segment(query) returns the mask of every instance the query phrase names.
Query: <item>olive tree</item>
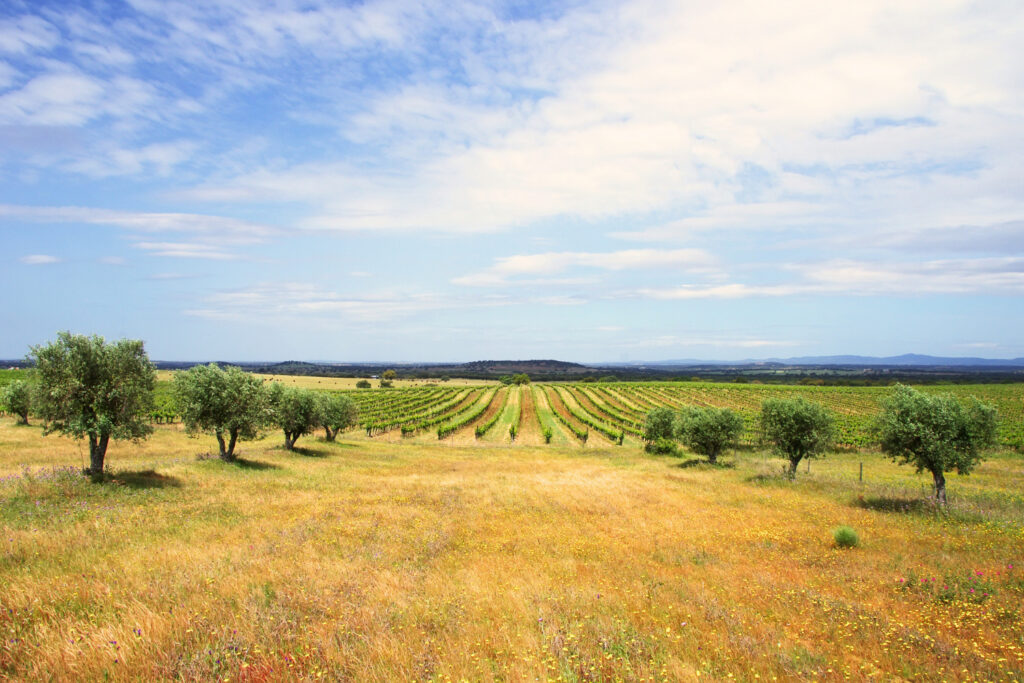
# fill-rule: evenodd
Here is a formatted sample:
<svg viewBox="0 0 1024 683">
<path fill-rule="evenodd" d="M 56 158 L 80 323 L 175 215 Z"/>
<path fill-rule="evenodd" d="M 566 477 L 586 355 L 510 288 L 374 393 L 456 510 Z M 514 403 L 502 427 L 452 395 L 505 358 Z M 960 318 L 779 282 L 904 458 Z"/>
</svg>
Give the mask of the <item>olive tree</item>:
<svg viewBox="0 0 1024 683">
<path fill-rule="evenodd" d="M 831 446 L 834 435 L 834 421 L 829 411 L 819 404 L 806 400 L 802 396 L 790 399 L 771 398 L 762 402 L 761 425 L 764 437 L 772 443 L 774 451 L 790 460 L 789 477 L 794 479 L 799 462 L 805 458 L 814 458 L 824 453 Z"/>
<path fill-rule="evenodd" d="M 930 395 L 899 384 L 883 404 L 883 409 L 876 420 L 875 428 L 882 451 L 901 464 L 913 464 L 918 473 L 928 470 L 933 476 L 936 502 L 942 505 L 946 504 L 946 488 L 945 473 L 955 470 L 962 475 L 969 474 L 982 459 L 982 451 L 995 443 L 997 419 L 995 408 L 972 397 L 966 405 L 952 395 Z"/>
<path fill-rule="evenodd" d="M 218 442 L 220 459 L 227 461 L 235 461 L 235 446 L 238 441 L 257 438 L 261 427 L 267 424 L 270 416 L 268 396 L 261 379 L 234 366 L 222 368 L 214 364 L 194 366 L 187 371 L 176 373 L 174 380 L 174 398 L 187 431 L 191 435 L 213 432 Z"/>
<path fill-rule="evenodd" d="M 706 456 L 711 464 L 715 464 L 719 455 L 727 448 L 734 445 L 742 433 L 744 424 L 741 416 L 727 408 L 719 409 L 711 407 L 697 408 L 693 407 L 683 411 L 675 423 L 676 433 L 682 442 L 696 454 Z"/>
<path fill-rule="evenodd" d="M 62 331 L 55 342 L 31 348 L 30 358 L 35 364 L 39 383 L 37 411 L 47 423 L 43 434 L 57 432 L 77 438 L 88 438 L 90 465 L 87 472 L 94 477 L 102 476 L 107 447 L 110 439 L 141 439 L 153 432 L 147 418 L 152 406 L 156 374 L 140 340 L 123 340 L 109 344 L 100 336 L 75 335 Z"/>
<path fill-rule="evenodd" d="M 662 439 L 672 439 L 675 432 L 674 428 L 675 414 L 670 408 L 664 407 L 655 407 L 646 414 L 643 431 L 643 437 L 644 441 L 650 444 Z"/>
<path fill-rule="evenodd" d="M 0 390 L 0 409 L 19 417 L 19 424 L 27 425 L 33 399 L 33 387 L 27 380 L 14 380 Z"/>
<path fill-rule="evenodd" d="M 303 435 L 313 432 L 321 423 L 321 404 L 316 393 L 311 390 L 289 387 L 276 383 L 270 387 L 270 398 L 274 423 L 284 431 L 286 450 L 293 450 L 295 442 Z"/>
<path fill-rule="evenodd" d="M 342 394 L 329 394 L 320 395 L 320 423 L 325 429 L 327 441 L 334 441 L 338 433 L 354 425 L 358 417 L 358 409 L 354 401 L 349 397 Z"/>
</svg>

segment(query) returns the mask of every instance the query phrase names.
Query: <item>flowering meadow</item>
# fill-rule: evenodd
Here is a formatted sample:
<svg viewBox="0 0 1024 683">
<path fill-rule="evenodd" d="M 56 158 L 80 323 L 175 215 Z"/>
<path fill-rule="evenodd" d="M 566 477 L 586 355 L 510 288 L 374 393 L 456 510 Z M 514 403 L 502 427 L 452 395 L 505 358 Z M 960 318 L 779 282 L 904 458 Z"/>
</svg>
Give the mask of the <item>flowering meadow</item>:
<svg viewBox="0 0 1024 683">
<path fill-rule="evenodd" d="M 242 444 L 237 464 L 203 456 L 217 447 L 212 437 L 188 438 L 178 425 L 159 425 L 148 442 L 111 445 L 108 482 L 93 483 L 80 475 L 86 446 L 0 417 L 0 678 L 13 680 L 460 681 L 930 680 L 1020 681 L 1024 676 L 1024 457 L 1013 451 L 994 452 L 970 477 L 950 476 L 948 510 L 928 503 L 928 480 L 872 451 L 844 451 L 801 466 L 794 482 L 781 475 L 783 462 L 753 447 L 726 455 L 717 467 L 694 457 L 649 456 L 639 449 L 592 442 L 582 449 L 566 438 L 544 445 L 511 445 L 502 432 L 474 441 L 380 440 L 352 431 L 334 443 L 311 437 L 295 453 L 282 450 L 280 433 Z M 844 525 L 857 531 L 856 547 L 837 548 L 832 531 Z M 524 396 L 524 421 L 536 401 L 558 399 L 533 393 Z"/>
</svg>

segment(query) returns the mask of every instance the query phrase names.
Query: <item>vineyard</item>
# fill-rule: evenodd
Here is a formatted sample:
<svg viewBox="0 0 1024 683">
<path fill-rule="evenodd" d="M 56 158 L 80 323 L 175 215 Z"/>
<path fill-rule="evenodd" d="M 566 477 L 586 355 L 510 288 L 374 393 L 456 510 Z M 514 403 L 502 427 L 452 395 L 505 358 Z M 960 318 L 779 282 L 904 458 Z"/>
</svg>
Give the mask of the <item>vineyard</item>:
<svg viewBox="0 0 1024 683">
<path fill-rule="evenodd" d="M 830 387 L 743 385 L 688 382 L 676 383 L 646 383 L 537 384 L 521 387 L 467 386 L 345 391 L 360 407 L 360 431 L 370 438 L 393 436 L 431 440 L 454 438 L 534 445 L 553 442 L 599 445 L 635 445 L 639 442 L 646 413 L 656 407 L 714 406 L 731 408 L 744 418 L 745 429 L 742 441 L 750 445 L 758 441 L 758 417 L 761 404 L 766 398 L 802 396 L 828 407 L 836 420 L 838 446 L 863 448 L 871 444 L 871 423 L 889 389 L 876 387 Z M 991 384 L 922 387 L 927 392 L 950 393 L 965 400 L 972 396 L 996 406 L 1000 417 L 999 435 L 1002 446 L 1024 445 L 1024 384 Z"/>
</svg>

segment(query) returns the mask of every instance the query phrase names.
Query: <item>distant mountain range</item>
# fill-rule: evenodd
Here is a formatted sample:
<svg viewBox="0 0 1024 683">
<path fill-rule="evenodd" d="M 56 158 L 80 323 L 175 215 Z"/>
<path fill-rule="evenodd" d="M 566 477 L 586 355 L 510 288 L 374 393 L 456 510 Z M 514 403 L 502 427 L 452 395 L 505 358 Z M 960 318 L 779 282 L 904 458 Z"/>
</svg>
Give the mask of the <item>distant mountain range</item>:
<svg viewBox="0 0 1024 683">
<path fill-rule="evenodd" d="M 636 361 L 613 363 L 593 364 L 597 367 L 680 367 L 703 366 L 744 366 L 768 364 L 787 366 L 844 366 L 931 367 L 986 367 L 999 368 L 1024 367 L 1024 358 L 1004 359 L 991 359 L 972 357 L 942 357 L 918 354 L 905 354 L 897 356 L 879 357 L 852 355 L 812 356 L 785 358 L 751 359 L 732 361 L 686 359 L 676 359 L 653 361 Z"/>
</svg>

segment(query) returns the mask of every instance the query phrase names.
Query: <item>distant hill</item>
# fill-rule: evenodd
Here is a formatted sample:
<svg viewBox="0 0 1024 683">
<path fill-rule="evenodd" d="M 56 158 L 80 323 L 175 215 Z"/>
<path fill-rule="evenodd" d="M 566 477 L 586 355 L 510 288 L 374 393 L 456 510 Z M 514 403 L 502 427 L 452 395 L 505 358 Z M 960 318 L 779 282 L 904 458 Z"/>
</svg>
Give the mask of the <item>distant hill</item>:
<svg viewBox="0 0 1024 683">
<path fill-rule="evenodd" d="M 904 354 L 899 356 L 877 357 L 853 355 L 815 356 L 727 361 L 680 359 L 583 364 L 549 359 L 515 360 L 484 360 L 462 363 L 362 362 L 358 363 L 297 361 L 233 363 L 248 371 L 272 374 L 374 378 L 388 369 L 396 370 L 400 378 L 442 380 L 449 377 L 487 380 L 522 373 L 537 381 L 596 381 L 611 377 L 625 381 L 697 379 L 720 382 L 741 382 L 750 381 L 790 384 L 806 382 L 831 384 L 884 385 L 899 381 L 908 383 L 977 382 L 1018 382 L 1024 380 L 1024 358 L 1000 359 L 941 357 L 918 354 Z M 154 362 L 160 369 L 184 369 L 196 364 L 192 362 Z M 9 365 L 16 366 L 24 362 L 10 361 Z"/>
<path fill-rule="evenodd" d="M 454 369 L 476 374 L 480 373 L 499 374 L 497 375 L 520 373 L 544 375 L 551 374 L 585 374 L 592 371 L 592 368 L 577 363 L 552 360 L 485 360 L 466 363 L 458 366 Z"/>
</svg>

